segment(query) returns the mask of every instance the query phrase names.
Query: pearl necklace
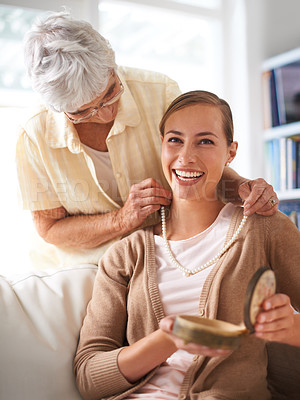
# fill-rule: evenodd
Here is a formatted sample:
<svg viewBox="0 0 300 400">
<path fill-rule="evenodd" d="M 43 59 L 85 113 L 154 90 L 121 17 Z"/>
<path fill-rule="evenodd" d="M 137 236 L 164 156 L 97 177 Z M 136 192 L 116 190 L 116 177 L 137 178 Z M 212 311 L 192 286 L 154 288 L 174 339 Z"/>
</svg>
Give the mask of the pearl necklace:
<svg viewBox="0 0 300 400">
<path fill-rule="evenodd" d="M 165 247 L 171 262 L 177 269 L 181 270 L 184 276 L 188 277 L 194 275 L 203 270 L 207 268 L 219 260 L 221 257 L 228 249 L 238 236 L 244 225 L 247 219 L 247 216 L 243 216 L 243 218 L 239 226 L 233 236 L 215 256 L 207 262 L 199 267 L 190 270 L 181 265 L 175 258 L 172 252 L 166 236 L 166 225 L 165 210 L 164 206 L 161 206 L 162 235 L 164 242 Z"/>
</svg>

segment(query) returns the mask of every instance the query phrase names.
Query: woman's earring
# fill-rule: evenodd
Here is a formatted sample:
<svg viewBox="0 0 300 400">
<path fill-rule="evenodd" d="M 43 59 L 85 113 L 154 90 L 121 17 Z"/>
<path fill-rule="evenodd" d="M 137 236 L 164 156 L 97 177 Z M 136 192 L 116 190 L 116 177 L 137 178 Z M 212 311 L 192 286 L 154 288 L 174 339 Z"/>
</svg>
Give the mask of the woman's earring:
<svg viewBox="0 0 300 400">
<path fill-rule="evenodd" d="M 226 164 L 227 168 L 230 164 L 230 162 L 227 162 Z"/>
</svg>

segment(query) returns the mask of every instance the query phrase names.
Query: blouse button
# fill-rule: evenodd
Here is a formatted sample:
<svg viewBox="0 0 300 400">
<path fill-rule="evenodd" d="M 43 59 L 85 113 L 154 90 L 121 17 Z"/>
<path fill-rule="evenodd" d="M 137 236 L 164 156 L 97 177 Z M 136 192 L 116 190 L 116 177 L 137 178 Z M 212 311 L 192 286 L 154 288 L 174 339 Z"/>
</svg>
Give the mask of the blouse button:
<svg viewBox="0 0 300 400">
<path fill-rule="evenodd" d="M 120 178 L 121 176 L 121 174 L 120 173 L 116 173 L 116 178 Z"/>
</svg>

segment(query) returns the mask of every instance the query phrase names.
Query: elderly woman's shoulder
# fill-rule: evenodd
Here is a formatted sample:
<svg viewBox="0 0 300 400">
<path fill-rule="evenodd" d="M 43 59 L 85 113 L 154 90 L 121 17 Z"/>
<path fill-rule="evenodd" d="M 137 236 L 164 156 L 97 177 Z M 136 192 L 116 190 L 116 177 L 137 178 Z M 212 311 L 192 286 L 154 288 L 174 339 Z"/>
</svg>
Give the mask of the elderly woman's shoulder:
<svg viewBox="0 0 300 400">
<path fill-rule="evenodd" d="M 22 113 L 18 118 L 19 130 L 19 134 L 24 134 L 30 138 L 34 142 L 44 141 L 46 132 L 49 127 L 49 121 L 51 121 L 51 127 L 59 127 L 63 130 L 65 123 L 65 117 L 63 113 L 57 113 L 51 110 L 44 105 L 40 104 L 33 107 L 29 107 L 24 109 Z"/>
<path fill-rule="evenodd" d="M 31 123 L 42 115 L 49 112 L 49 111 L 45 105 L 41 104 L 35 104 L 37 105 L 22 108 L 22 113 L 20 113 L 19 120 L 20 124 L 22 125 L 26 125 Z"/>
<path fill-rule="evenodd" d="M 162 73 L 154 71 L 144 69 L 140 69 L 131 67 L 124 66 L 120 66 L 119 68 L 118 66 L 118 71 L 127 82 L 132 81 L 136 81 L 152 83 L 164 83 L 168 82 L 169 83 L 173 82 L 178 84 L 166 75 Z"/>
</svg>

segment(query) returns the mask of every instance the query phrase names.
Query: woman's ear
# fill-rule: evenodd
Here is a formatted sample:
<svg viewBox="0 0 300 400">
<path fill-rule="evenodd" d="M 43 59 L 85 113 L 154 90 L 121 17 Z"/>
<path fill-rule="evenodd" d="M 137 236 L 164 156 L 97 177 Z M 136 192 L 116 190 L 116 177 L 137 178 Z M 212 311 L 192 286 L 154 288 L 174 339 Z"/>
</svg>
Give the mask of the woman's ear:
<svg viewBox="0 0 300 400">
<path fill-rule="evenodd" d="M 233 161 L 236 155 L 238 146 L 238 142 L 234 141 L 230 144 L 228 151 L 228 157 L 226 165 L 227 166 Z"/>
</svg>

